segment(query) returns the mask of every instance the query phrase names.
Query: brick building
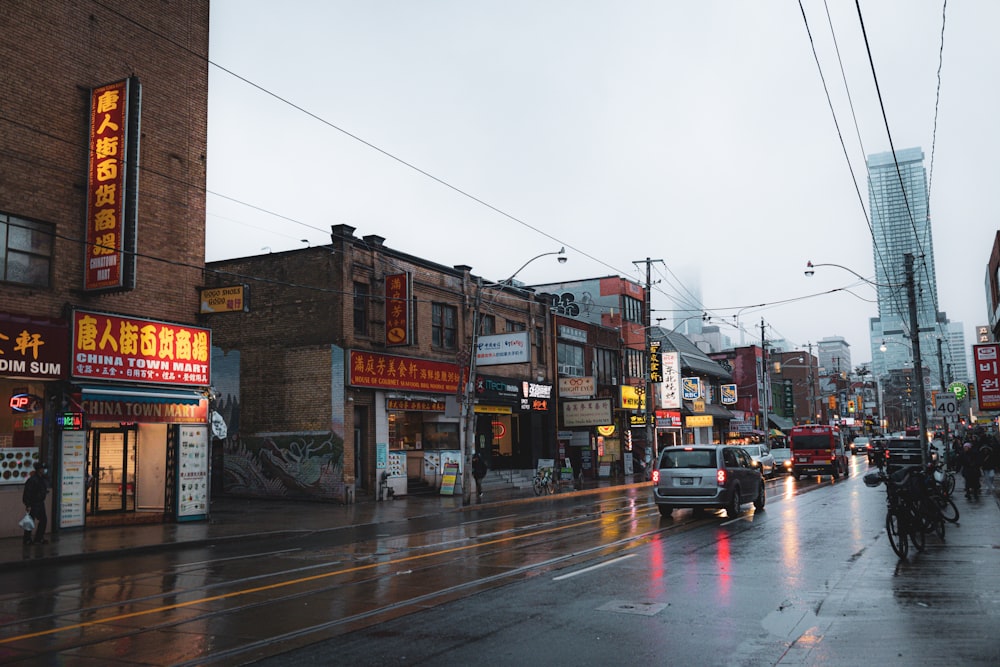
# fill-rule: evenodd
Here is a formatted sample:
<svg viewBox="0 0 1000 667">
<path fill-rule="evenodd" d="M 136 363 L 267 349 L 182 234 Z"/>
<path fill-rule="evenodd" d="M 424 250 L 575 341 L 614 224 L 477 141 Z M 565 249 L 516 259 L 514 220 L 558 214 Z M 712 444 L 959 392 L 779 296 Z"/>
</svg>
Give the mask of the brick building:
<svg viewBox="0 0 1000 667">
<path fill-rule="evenodd" d="M 184 483 L 191 500 L 181 507 L 178 459 L 207 450 L 207 402 L 195 390 L 210 383 L 207 354 L 209 332 L 193 326 L 204 251 L 208 25 L 208 0 L 185 0 L 165 4 L 157 0 L 111 0 L 109 8 L 91 2 L 3 2 L 3 110 L 0 119 L 0 352 L 0 394 L 22 402 L 20 411 L 0 413 L 0 452 L 22 464 L 0 470 L 0 514 L 12 516 L 20 505 L 21 486 L 33 460 L 48 464 L 51 482 L 49 525 L 57 529 L 101 523 L 199 516 L 208 507 L 198 480 Z M 57 418 L 66 413 L 66 431 L 56 430 Z M 11 535 L 13 521 L 0 528 L 0 535 Z"/>
<path fill-rule="evenodd" d="M 214 454 L 221 477 L 213 482 L 227 493 L 255 496 L 297 497 L 348 502 L 357 494 L 378 495 L 384 471 L 387 485 L 397 494 L 412 492 L 417 485 L 440 486 L 445 464 L 459 462 L 468 422 L 463 422 L 462 397 L 472 360 L 473 320 L 479 315 L 472 419 L 475 448 L 489 457 L 492 467 L 530 468 L 541 455 L 553 456 L 555 429 L 548 402 L 551 393 L 548 308 L 545 298 L 527 289 L 500 283 L 482 285 L 467 266 L 446 267 L 387 247 L 382 236 L 356 237 L 352 226 L 335 225 L 329 245 L 208 263 L 205 284 L 221 288 L 245 283 L 250 297 L 243 311 L 212 314 L 203 321 L 213 332 L 213 364 L 228 429 L 227 441 Z"/>
</svg>

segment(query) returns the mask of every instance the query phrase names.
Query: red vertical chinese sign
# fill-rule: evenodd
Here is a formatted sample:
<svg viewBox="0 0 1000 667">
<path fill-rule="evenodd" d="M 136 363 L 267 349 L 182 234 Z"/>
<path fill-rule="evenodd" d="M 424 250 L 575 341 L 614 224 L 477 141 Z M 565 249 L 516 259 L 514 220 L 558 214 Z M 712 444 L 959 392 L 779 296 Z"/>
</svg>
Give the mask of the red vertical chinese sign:
<svg viewBox="0 0 1000 667">
<path fill-rule="evenodd" d="M 978 402 L 980 411 L 993 411 L 1000 410 L 1000 358 L 1000 344 L 973 345 L 973 351 Z"/>
<path fill-rule="evenodd" d="M 87 235 L 84 286 L 85 290 L 103 290 L 129 288 L 134 284 L 134 234 L 138 149 L 138 110 L 129 107 L 138 101 L 138 80 L 130 79 L 95 88 L 91 93 L 90 120 L 89 163 L 87 193 Z"/>
<path fill-rule="evenodd" d="M 402 346 L 411 344 L 410 291 L 411 280 L 408 273 L 386 274 L 385 281 L 385 312 L 386 346 Z"/>
</svg>

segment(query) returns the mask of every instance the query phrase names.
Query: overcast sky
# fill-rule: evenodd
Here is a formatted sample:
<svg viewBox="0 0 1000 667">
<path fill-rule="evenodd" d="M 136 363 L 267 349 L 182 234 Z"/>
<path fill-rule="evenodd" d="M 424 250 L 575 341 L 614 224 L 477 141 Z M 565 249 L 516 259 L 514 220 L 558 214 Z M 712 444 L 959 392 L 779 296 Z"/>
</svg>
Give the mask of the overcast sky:
<svg viewBox="0 0 1000 667">
<path fill-rule="evenodd" d="M 849 340 L 854 366 L 869 361 L 868 317 L 877 316 L 874 291 L 838 268 L 819 268 L 812 279 L 802 275 L 806 262 L 840 264 L 874 277 L 864 156 L 890 149 L 855 3 L 836 0 L 803 4 L 832 103 L 832 113 L 797 1 L 456 1 L 213 0 L 211 4 L 207 249 L 208 261 L 329 243 L 329 226 L 344 223 L 386 238 L 387 246 L 449 266 L 466 263 L 487 280 L 502 280 L 535 255 L 567 247 L 568 263 L 538 259 L 516 276 L 529 284 L 619 274 L 645 282 L 645 271 L 633 262 L 654 258 L 654 317 L 671 317 L 689 290 L 699 292 L 704 309 L 725 322 L 739 321 L 758 341 L 762 316 L 770 338 L 784 338 L 800 346 L 833 335 Z M 940 308 L 965 325 L 967 345 L 973 342 L 974 327 L 987 321 L 983 275 L 998 224 L 1000 133 L 997 129 L 1000 3 L 990 0 L 952 0 L 947 6 L 935 141 L 935 111 L 942 26 L 942 0 L 866 0 L 860 5 L 895 149 L 921 146 L 932 182 L 930 197 Z M 835 34 L 857 122 L 856 128 L 832 38 Z"/>
</svg>

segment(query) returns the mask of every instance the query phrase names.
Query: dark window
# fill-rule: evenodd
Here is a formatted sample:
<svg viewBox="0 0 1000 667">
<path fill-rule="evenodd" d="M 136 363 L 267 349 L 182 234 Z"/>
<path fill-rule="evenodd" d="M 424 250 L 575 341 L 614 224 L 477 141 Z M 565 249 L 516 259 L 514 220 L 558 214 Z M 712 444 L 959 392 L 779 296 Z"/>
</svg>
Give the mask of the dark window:
<svg viewBox="0 0 1000 667">
<path fill-rule="evenodd" d="M 432 345 L 447 349 L 455 349 L 457 338 L 457 307 L 436 303 L 432 307 Z"/>
<path fill-rule="evenodd" d="M 639 300 L 632 297 L 623 296 L 623 319 L 630 322 L 640 323 L 644 323 L 643 312 L 643 303 Z"/>
<path fill-rule="evenodd" d="M 625 371 L 627 377 L 636 378 L 644 378 L 646 369 L 645 362 L 645 354 L 642 350 L 629 349 L 625 349 L 625 358 L 626 366 Z"/>
<path fill-rule="evenodd" d="M 354 325 L 354 334 L 363 336 L 368 335 L 369 325 L 369 298 L 370 294 L 368 284 L 354 281 L 353 313 Z"/>
<path fill-rule="evenodd" d="M 495 316 L 491 315 L 481 315 L 480 331 L 480 335 L 494 335 L 496 332 L 496 323 Z"/>
<path fill-rule="evenodd" d="M 537 354 L 537 363 L 541 364 L 545 363 L 545 348 L 546 350 L 544 330 L 540 327 L 536 327 L 535 345 L 538 351 Z"/>
<path fill-rule="evenodd" d="M 0 278 L 4 281 L 42 287 L 48 287 L 50 283 L 50 271 L 53 249 L 53 227 L 47 224 L 31 221 L 0 213 Z"/>
<path fill-rule="evenodd" d="M 526 324 L 522 322 L 508 321 L 506 323 L 506 332 L 519 332 L 526 331 Z"/>
<path fill-rule="evenodd" d="M 584 349 L 580 346 L 559 342 L 557 346 L 557 360 L 558 366 L 557 371 L 558 375 L 576 377 L 581 377 L 585 376 L 584 360 Z"/>
<path fill-rule="evenodd" d="M 601 384 L 616 384 L 620 375 L 619 358 L 615 350 L 598 348 L 594 350 L 596 364 L 597 382 Z"/>
</svg>

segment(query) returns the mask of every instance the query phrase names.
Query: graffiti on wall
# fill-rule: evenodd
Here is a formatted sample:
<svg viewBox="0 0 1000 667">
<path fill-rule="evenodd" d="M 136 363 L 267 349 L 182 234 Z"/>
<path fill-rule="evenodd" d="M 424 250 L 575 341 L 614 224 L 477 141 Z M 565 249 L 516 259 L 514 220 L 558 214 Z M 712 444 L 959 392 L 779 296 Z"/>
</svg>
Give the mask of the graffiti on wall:
<svg viewBox="0 0 1000 667">
<path fill-rule="evenodd" d="M 309 432 L 238 437 L 227 442 L 225 453 L 225 490 L 229 494 L 261 497 L 277 497 L 322 500 L 341 500 L 344 496 L 343 469 L 343 439 L 332 432 L 321 433 Z"/>
</svg>

